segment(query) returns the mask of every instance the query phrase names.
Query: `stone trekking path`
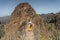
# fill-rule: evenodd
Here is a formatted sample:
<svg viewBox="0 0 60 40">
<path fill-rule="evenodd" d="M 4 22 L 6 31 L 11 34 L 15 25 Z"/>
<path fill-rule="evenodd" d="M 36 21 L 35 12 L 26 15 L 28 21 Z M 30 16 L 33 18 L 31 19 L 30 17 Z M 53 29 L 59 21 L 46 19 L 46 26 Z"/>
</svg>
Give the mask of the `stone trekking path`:
<svg viewBox="0 0 60 40">
<path fill-rule="evenodd" d="M 30 31 L 26 30 L 26 35 L 25 40 L 35 40 L 35 38 L 33 32 L 34 31 Z"/>
</svg>

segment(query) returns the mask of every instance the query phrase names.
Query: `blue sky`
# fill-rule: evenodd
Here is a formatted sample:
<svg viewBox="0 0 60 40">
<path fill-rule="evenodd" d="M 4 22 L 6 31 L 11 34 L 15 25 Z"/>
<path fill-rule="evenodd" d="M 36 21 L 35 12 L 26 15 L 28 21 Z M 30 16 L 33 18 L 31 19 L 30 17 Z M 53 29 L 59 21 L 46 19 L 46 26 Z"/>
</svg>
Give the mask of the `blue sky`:
<svg viewBox="0 0 60 40">
<path fill-rule="evenodd" d="M 29 2 L 27 3 L 31 4 L 31 6 L 35 9 L 36 13 L 40 14 L 45 13 L 45 14 L 48 13 L 54 12 L 55 13 L 60 11 L 60 0 L 0 0 L 0 17 L 5 16 L 11 15 L 11 14 L 15 8 L 18 4 L 24 2 Z"/>
</svg>

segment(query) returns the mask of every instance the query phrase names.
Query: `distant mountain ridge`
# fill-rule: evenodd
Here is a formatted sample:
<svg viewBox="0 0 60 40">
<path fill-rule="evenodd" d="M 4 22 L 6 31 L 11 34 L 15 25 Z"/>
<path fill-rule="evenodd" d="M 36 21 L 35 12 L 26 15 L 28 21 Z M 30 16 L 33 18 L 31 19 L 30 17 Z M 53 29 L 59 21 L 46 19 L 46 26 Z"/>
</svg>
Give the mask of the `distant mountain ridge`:
<svg viewBox="0 0 60 40">
<path fill-rule="evenodd" d="M 43 19 L 44 21 L 49 22 L 51 20 L 53 20 L 51 19 L 55 17 L 53 16 L 60 14 L 60 12 L 56 13 L 57 14 L 53 13 L 43 14 L 37 14 L 40 15 Z M 0 20 L 2 24 L 4 24 L 9 20 L 10 16 L 3 16 L 5 17 L 0 17 Z"/>
<path fill-rule="evenodd" d="M 7 16 L 3 16 L 5 17 L 0 17 L 0 20 L 2 24 L 6 24 L 6 23 L 9 19 L 11 17 Z"/>
</svg>

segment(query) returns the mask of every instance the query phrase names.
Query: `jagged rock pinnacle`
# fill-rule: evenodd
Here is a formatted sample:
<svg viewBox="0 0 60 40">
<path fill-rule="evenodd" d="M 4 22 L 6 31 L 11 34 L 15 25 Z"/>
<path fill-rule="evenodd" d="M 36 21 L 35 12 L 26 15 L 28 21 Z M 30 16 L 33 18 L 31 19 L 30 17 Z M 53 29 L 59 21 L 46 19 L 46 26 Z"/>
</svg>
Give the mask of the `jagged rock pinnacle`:
<svg viewBox="0 0 60 40">
<path fill-rule="evenodd" d="M 17 17 L 22 15 L 25 14 L 27 14 L 24 16 L 27 16 L 35 14 L 35 12 L 33 8 L 32 8 L 30 4 L 26 3 L 22 3 L 18 5 L 15 9 L 12 14 L 13 17 Z"/>
</svg>

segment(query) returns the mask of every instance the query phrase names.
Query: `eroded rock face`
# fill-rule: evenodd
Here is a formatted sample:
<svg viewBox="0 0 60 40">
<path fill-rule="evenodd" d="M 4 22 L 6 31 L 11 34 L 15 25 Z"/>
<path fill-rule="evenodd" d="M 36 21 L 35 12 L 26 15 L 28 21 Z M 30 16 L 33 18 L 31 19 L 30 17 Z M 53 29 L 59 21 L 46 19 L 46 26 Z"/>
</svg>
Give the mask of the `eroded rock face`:
<svg viewBox="0 0 60 40">
<path fill-rule="evenodd" d="M 11 15 L 10 19 L 5 26 L 6 35 L 5 36 L 3 39 L 4 40 L 40 40 L 40 32 L 42 32 L 42 30 L 45 36 L 45 33 L 44 33 L 45 31 L 43 21 L 41 17 L 37 15 L 33 8 L 27 3 L 22 3 L 18 5 L 15 9 Z M 45 40 L 46 40 L 46 39 L 45 38 Z"/>
</svg>

